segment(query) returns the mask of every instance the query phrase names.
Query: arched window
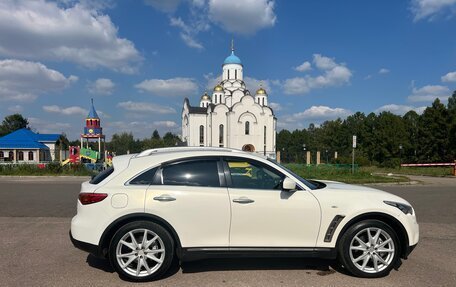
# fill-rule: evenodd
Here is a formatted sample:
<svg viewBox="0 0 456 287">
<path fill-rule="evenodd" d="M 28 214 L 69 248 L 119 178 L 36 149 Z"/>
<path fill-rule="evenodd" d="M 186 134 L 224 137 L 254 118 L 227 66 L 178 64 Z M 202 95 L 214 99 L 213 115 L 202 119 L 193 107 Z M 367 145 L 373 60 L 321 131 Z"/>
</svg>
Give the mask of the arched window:
<svg viewBox="0 0 456 287">
<path fill-rule="evenodd" d="M 245 123 L 245 135 L 249 135 L 250 133 L 250 123 L 251 122 L 247 121 Z"/>
<path fill-rule="evenodd" d="M 235 79 L 237 79 L 237 70 L 235 70 Z"/>
<path fill-rule="evenodd" d="M 266 126 L 264 126 L 264 145 L 266 145 Z"/>
<path fill-rule="evenodd" d="M 24 159 L 24 155 L 23 151 L 19 151 L 18 154 L 18 159 L 19 161 L 23 161 Z"/>
<path fill-rule="evenodd" d="M 28 154 L 28 159 L 29 161 L 33 161 L 34 159 L 34 152 L 33 151 L 29 151 Z"/>
<path fill-rule="evenodd" d="M 8 154 L 8 156 L 9 160 L 13 160 L 14 156 L 13 150 L 12 152 L 11 150 Z"/>
<path fill-rule="evenodd" d="M 2 151 L 0 151 L 0 158 L 4 158 L 4 152 Z"/>
<path fill-rule="evenodd" d="M 223 124 L 220 124 L 219 127 L 219 146 L 222 147 L 223 147 L 224 141 L 224 128 Z"/>
<path fill-rule="evenodd" d="M 199 136 L 200 146 L 203 146 L 204 144 L 204 126 L 202 125 L 200 125 L 199 132 Z"/>
<path fill-rule="evenodd" d="M 228 79 L 230 79 L 230 70 L 228 69 L 227 71 L 228 75 Z"/>
<path fill-rule="evenodd" d="M 216 105 L 218 101 L 218 97 L 216 94 L 214 98 L 214 102 Z"/>
<path fill-rule="evenodd" d="M 265 103 L 265 98 L 263 96 L 262 100 L 262 104 L 264 107 Z"/>
</svg>

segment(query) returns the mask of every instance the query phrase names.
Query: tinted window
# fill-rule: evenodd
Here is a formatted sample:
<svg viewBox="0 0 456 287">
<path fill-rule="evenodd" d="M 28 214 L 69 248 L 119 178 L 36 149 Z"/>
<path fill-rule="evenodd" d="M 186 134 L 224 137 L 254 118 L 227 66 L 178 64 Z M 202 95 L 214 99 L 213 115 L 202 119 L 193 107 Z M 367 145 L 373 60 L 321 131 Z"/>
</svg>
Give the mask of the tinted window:
<svg viewBox="0 0 456 287">
<path fill-rule="evenodd" d="M 268 166 L 258 162 L 242 160 L 227 160 L 228 167 L 231 175 L 232 187 L 235 188 L 258 189 L 280 190 L 281 188 L 282 182 L 285 176 L 279 172 Z"/>
<path fill-rule="evenodd" d="M 200 160 L 198 161 L 194 161 L 186 162 L 165 166 L 162 173 L 163 177 L 163 185 L 175 185 L 198 186 L 219 187 L 220 185 L 216 160 Z"/>
<path fill-rule="evenodd" d="M 146 171 L 136 177 L 129 182 L 129 184 L 134 185 L 149 185 L 153 183 L 154 177 L 156 172 L 158 168 L 153 168 L 151 169 Z"/>
<path fill-rule="evenodd" d="M 110 167 L 105 170 L 101 172 L 91 179 L 90 184 L 97 184 L 104 180 L 106 178 L 113 173 L 114 169 L 113 167 Z"/>
</svg>

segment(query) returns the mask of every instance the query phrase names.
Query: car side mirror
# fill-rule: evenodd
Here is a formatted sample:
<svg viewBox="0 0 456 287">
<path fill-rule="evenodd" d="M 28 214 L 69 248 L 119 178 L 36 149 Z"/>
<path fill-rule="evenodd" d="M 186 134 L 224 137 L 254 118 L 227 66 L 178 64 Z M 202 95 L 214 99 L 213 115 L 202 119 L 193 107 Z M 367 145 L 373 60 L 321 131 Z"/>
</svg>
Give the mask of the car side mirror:
<svg viewBox="0 0 456 287">
<path fill-rule="evenodd" d="M 295 181 L 288 177 L 286 177 L 283 181 L 282 185 L 282 189 L 286 191 L 295 191 L 297 187 Z"/>
</svg>

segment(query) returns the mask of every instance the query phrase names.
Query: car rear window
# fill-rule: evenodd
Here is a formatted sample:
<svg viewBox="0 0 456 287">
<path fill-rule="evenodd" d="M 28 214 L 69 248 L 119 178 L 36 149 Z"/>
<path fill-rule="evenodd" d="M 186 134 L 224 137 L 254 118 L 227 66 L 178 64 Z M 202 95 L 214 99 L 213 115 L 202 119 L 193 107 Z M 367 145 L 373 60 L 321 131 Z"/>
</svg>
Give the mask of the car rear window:
<svg viewBox="0 0 456 287">
<path fill-rule="evenodd" d="M 89 183 L 95 185 L 101 182 L 114 172 L 114 168 L 112 167 L 110 167 L 105 170 L 101 172 L 92 178 Z"/>
<path fill-rule="evenodd" d="M 158 168 L 152 168 L 142 173 L 130 181 L 129 184 L 134 185 L 148 185 L 152 184 L 155 176 L 155 174 Z"/>
</svg>

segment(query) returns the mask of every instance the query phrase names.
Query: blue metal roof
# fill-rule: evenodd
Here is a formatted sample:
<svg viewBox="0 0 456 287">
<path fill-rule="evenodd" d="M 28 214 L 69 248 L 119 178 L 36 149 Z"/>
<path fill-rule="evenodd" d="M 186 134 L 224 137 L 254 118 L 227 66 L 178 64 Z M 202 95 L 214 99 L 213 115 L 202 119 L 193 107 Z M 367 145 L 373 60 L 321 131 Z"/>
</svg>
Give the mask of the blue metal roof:
<svg viewBox="0 0 456 287">
<path fill-rule="evenodd" d="M 25 128 L 22 128 L 0 138 L 0 148 L 20 148 L 43 149 L 49 149 L 43 142 L 56 142 L 61 136 L 57 134 L 37 134 L 30 130 Z"/>
<path fill-rule="evenodd" d="M 59 140 L 61 135 L 59 134 L 36 134 L 37 137 L 39 142 L 55 142 Z"/>
<path fill-rule="evenodd" d="M 233 50 L 230 56 L 229 56 L 224 60 L 224 64 L 242 64 L 240 58 L 238 57 L 234 54 L 234 50 Z"/>
<path fill-rule="evenodd" d="M 91 104 L 91 108 L 87 117 L 89 119 L 99 119 L 99 117 L 94 107 L 93 103 L 93 99 L 92 98 Z"/>
</svg>

